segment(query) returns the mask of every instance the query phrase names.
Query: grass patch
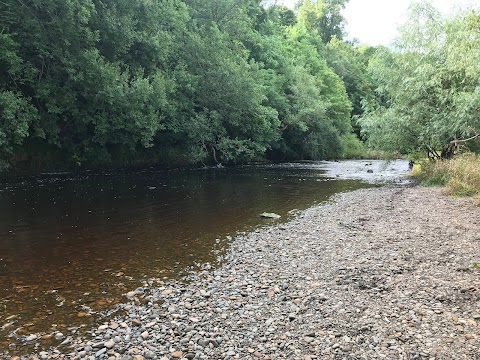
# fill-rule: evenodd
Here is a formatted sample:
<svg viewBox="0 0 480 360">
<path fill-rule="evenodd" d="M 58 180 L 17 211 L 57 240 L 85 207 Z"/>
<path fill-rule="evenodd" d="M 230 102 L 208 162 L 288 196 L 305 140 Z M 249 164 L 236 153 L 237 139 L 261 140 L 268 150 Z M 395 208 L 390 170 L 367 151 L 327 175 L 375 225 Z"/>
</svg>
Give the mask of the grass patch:
<svg viewBox="0 0 480 360">
<path fill-rule="evenodd" d="M 418 179 L 423 185 L 430 186 L 441 186 L 445 188 L 445 192 L 450 195 L 466 197 L 478 197 L 480 200 L 480 155 L 469 153 L 457 156 L 451 160 L 427 161 L 420 162 L 420 169 L 416 168 L 413 169 L 412 176 Z"/>
</svg>

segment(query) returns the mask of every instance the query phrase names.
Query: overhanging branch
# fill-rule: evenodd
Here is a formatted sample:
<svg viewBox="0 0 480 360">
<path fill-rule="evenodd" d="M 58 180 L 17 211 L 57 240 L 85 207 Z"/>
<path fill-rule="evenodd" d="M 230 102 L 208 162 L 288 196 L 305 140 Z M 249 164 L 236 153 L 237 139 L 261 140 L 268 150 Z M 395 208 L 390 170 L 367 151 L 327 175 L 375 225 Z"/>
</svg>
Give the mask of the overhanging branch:
<svg viewBox="0 0 480 360">
<path fill-rule="evenodd" d="M 469 138 L 465 139 L 457 139 L 450 141 L 450 143 L 448 144 L 455 145 L 456 145 L 468 142 L 469 141 L 474 140 L 480 137 L 480 133 L 479 135 L 478 133 L 473 136 Z"/>
</svg>

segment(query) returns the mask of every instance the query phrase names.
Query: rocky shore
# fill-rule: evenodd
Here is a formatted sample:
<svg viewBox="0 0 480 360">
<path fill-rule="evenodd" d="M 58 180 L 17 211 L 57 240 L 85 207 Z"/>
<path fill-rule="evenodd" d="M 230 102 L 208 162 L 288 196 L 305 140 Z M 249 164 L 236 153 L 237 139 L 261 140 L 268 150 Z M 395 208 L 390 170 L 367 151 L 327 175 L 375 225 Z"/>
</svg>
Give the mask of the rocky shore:
<svg viewBox="0 0 480 360">
<path fill-rule="evenodd" d="M 63 345 L 45 352 L 40 352 L 29 359 L 112 359 L 131 360 L 154 359 L 411 359 L 480 359 L 480 270 L 475 266 L 480 259 L 480 209 L 469 200 L 445 197 L 439 190 L 419 187 L 387 186 L 380 188 L 365 189 L 338 195 L 329 202 L 307 210 L 290 223 L 274 225 L 233 239 L 220 267 L 212 270 L 207 265 L 181 282 L 163 282 L 155 279 L 126 295 L 129 300 L 121 306 L 117 317 L 93 330 L 87 338 L 68 337 L 63 334 L 54 334 Z"/>
</svg>

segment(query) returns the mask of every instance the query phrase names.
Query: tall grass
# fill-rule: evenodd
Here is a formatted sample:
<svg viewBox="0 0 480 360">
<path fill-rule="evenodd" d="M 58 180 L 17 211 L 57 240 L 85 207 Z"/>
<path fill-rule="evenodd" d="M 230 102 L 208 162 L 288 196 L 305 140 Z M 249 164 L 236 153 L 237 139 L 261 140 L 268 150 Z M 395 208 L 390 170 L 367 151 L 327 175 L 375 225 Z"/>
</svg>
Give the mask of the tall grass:
<svg viewBox="0 0 480 360">
<path fill-rule="evenodd" d="M 450 160 L 441 160 L 433 162 L 426 161 L 422 163 L 420 169 L 414 169 L 413 176 L 417 178 L 423 184 L 429 186 L 443 186 L 447 194 L 458 196 L 472 196 L 480 198 L 480 155 L 471 153 L 467 153 L 455 157 Z"/>
</svg>

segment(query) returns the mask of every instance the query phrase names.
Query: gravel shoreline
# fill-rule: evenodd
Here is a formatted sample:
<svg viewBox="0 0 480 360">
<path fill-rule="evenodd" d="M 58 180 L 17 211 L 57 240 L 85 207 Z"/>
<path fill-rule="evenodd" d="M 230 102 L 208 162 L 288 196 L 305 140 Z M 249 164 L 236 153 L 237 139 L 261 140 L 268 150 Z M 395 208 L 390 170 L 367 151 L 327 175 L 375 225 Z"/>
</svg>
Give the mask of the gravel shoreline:
<svg viewBox="0 0 480 360">
<path fill-rule="evenodd" d="M 120 306 L 121 315 L 93 330 L 87 339 L 65 338 L 63 334 L 54 334 L 64 345 L 35 356 L 40 359 L 112 359 L 131 360 L 154 359 L 302 359 L 480 359 L 480 270 L 473 267 L 475 261 L 480 261 L 480 210 L 470 200 L 445 197 L 438 189 L 401 186 L 387 186 L 339 194 L 330 201 L 305 211 L 291 222 L 271 226 L 234 238 L 219 269 L 209 269 L 208 263 L 199 273 L 193 273 L 183 282 L 162 282 L 158 280 L 127 294 L 130 301 Z"/>
</svg>

